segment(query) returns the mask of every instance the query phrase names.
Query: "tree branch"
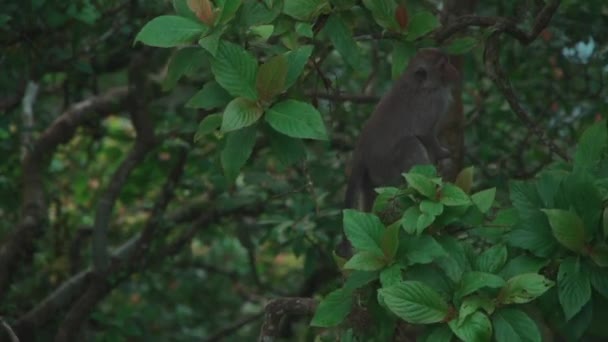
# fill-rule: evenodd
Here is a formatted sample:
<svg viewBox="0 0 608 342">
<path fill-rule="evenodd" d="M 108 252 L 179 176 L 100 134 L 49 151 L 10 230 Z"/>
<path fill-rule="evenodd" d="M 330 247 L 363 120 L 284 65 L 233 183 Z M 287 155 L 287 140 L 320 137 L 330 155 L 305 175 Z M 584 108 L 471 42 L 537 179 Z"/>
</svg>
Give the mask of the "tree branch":
<svg viewBox="0 0 608 342">
<path fill-rule="evenodd" d="M 69 141 L 74 135 L 78 127 L 88 120 L 102 118 L 118 111 L 124 106 L 128 91 L 128 87 L 120 87 L 111 89 L 100 95 L 91 97 L 72 106 L 55 120 L 40 136 L 33 144 L 32 148 L 26 154 L 22 163 L 23 184 L 22 189 L 22 210 L 20 222 L 15 229 L 5 240 L 0 248 L 0 298 L 6 293 L 15 266 L 26 267 L 29 262 L 22 257 L 33 254 L 35 237 L 42 232 L 44 224 L 47 218 L 47 210 L 44 192 L 43 175 L 56 148 L 61 144 Z"/>
<path fill-rule="evenodd" d="M 316 309 L 317 304 L 316 300 L 309 298 L 296 298 L 280 298 L 270 301 L 265 308 L 265 315 L 263 324 L 261 328 L 258 341 L 263 342 L 267 342 L 274 341 L 279 335 L 280 322 L 283 317 L 287 315 L 312 315 Z"/>
</svg>

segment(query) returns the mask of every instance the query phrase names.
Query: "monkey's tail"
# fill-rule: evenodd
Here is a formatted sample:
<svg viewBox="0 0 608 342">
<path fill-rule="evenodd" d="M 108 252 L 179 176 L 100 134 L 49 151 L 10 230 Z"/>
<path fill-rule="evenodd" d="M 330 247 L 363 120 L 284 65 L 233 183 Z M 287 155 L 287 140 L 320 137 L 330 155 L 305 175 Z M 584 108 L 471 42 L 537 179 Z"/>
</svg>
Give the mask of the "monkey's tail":
<svg viewBox="0 0 608 342">
<path fill-rule="evenodd" d="M 345 209 L 355 209 L 363 211 L 371 211 L 374 197 L 373 188 L 370 177 L 364 165 L 359 160 L 355 159 L 353 163 L 351 174 L 347 183 L 347 187 L 345 195 L 344 206 Z M 353 249 L 343 230 L 342 239 L 335 251 L 337 255 L 348 260 L 353 254 Z"/>
</svg>

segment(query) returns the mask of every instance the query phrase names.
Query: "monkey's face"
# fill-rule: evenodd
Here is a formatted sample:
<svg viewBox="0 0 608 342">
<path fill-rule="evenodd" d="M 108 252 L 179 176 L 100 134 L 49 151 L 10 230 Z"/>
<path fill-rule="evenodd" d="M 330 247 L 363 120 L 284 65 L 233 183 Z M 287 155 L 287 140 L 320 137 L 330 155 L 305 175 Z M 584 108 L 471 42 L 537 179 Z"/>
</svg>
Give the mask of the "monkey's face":
<svg viewBox="0 0 608 342">
<path fill-rule="evenodd" d="M 421 49 L 411 60 L 406 71 L 405 77 L 412 81 L 416 87 L 430 90 L 433 89 L 448 87 L 459 80 L 459 74 L 457 70 L 450 61 L 448 55 L 436 49 Z"/>
</svg>

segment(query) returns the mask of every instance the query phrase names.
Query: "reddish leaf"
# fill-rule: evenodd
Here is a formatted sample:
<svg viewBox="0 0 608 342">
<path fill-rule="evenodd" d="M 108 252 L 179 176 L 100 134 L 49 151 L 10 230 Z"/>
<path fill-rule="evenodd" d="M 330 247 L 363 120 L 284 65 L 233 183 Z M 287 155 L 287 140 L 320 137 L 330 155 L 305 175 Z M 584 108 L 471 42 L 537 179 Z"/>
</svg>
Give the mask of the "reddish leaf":
<svg viewBox="0 0 608 342">
<path fill-rule="evenodd" d="M 407 9 L 401 4 L 397 6 L 395 13 L 395 17 L 398 23 L 402 30 L 406 29 L 409 23 L 409 17 Z"/>
<path fill-rule="evenodd" d="M 190 9 L 194 12 L 201 21 L 209 26 L 213 25 L 215 19 L 215 15 L 212 4 L 211 4 L 210 0 L 188 0 L 188 5 Z"/>
</svg>

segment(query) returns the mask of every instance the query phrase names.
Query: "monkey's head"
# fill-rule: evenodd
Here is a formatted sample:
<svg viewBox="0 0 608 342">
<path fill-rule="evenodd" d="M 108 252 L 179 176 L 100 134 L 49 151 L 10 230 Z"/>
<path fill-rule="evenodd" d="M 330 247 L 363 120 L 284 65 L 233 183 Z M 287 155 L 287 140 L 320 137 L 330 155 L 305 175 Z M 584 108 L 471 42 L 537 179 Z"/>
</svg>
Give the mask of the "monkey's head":
<svg viewBox="0 0 608 342">
<path fill-rule="evenodd" d="M 445 88 L 458 81 L 460 77 L 458 71 L 450 62 L 448 55 L 438 49 L 432 48 L 425 48 L 418 51 L 411 59 L 405 72 L 404 76 L 408 82 L 418 88 L 426 89 L 430 90 L 440 88 Z"/>
</svg>

